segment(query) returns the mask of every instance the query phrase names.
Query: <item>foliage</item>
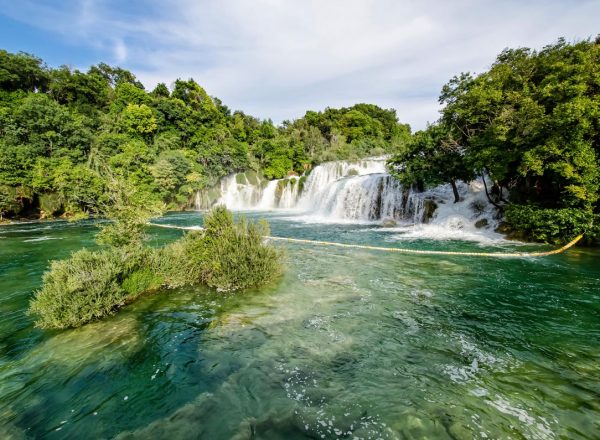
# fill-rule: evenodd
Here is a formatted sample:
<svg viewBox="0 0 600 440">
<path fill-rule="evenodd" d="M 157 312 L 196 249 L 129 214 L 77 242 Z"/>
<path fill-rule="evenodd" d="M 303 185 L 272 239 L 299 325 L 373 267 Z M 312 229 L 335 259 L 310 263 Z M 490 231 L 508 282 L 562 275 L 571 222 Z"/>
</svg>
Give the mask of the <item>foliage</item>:
<svg viewBox="0 0 600 440">
<path fill-rule="evenodd" d="M 385 110 L 371 104 L 358 104 L 350 108 L 328 109 L 322 112 L 307 112 L 303 118 L 276 127 L 271 120 L 260 120 L 240 111 L 231 112 L 218 98 L 212 97 L 193 79 L 175 81 L 171 90 L 162 82 L 149 94 L 131 71 L 101 63 L 84 72 L 64 66 L 56 69 L 48 68 L 40 59 L 28 54 L 14 54 L 0 50 L 0 185 L 12 188 L 25 187 L 30 190 L 31 198 L 9 199 L 16 191 L 3 192 L 2 214 L 16 217 L 36 210 L 41 215 L 40 200 L 56 199 L 61 206 L 51 210 L 66 216 L 98 214 L 109 197 L 109 174 L 123 178 L 144 195 L 150 204 L 162 203 L 172 209 L 181 209 L 190 204 L 195 192 L 214 185 L 222 177 L 233 172 L 256 171 L 270 178 L 280 178 L 303 173 L 323 160 L 353 159 L 396 151 L 410 138 L 410 127 L 398 123 L 394 110 Z M 106 163 L 111 173 L 100 172 Z"/>
<path fill-rule="evenodd" d="M 122 123 L 125 129 L 132 134 L 145 135 L 153 133 L 157 128 L 156 119 L 151 108 L 144 104 L 139 105 L 135 104 L 128 104 L 122 113 Z"/>
<path fill-rule="evenodd" d="M 573 225 L 580 224 L 580 217 L 590 217 L 599 213 L 600 164 L 600 95 L 599 91 L 600 65 L 600 43 L 588 40 L 572 43 L 561 40 L 538 51 L 525 48 L 503 50 L 489 70 L 477 76 L 465 73 L 452 78 L 443 88 L 439 100 L 444 106 L 441 119 L 423 133 L 417 133 L 407 149 L 393 159 L 392 164 L 400 167 L 397 174 L 405 181 L 423 180 L 425 184 L 435 184 L 442 178 L 447 181 L 453 178 L 465 179 L 470 175 L 488 174 L 494 183 L 496 193 L 502 194 L 502 188 L 508 189 L 511 201 L 517 205 L 528 206 L 538 214 L 528 223 L 515 213 L 524 208 L 514 207 L 509 210 L 514 227 L 519 227 L 534 239 L 547 241 L 566 240 L 575 226 L 569 226 L 565 213 L 574 214 Z M 541 221 L 544 217 L 549 223 L 546 229 Z M 501 196 L 494 203 L 505 203 Z M 457 147 L 448 149 L 449 144 Z"/>
<path fill-rule="evenodd" d="M 464 159 L 464 150 L 452 137 L 448 130 L 441 125 L 433 125 L 424 130 L 416 133 L 403 151 L 393 157 L 390 163 L 393 167 L 393 174 L 406 186 L 416 185 L 418 187 L 439 185 L 450 181 L 455 192 L 455 202 L 458 202 L 458 194 L 455 183 L 458 180 L 469 181 L 473 179 L 475 175 L 474 171 L 467 166 Z"/>
<path fill-rule="evenodd" d="M 264 243 L 264 236 L 269 234 L 268 224 L 264 223 L 249 223 L 243 219 L 235 223 L 230 211 L 221 206 L 216 206 L 205 218 L 203 231 L 189 233 L 180 240 L 161 249 L 157 263 L 156 272 L 164 276 L 166 285 L 171 288 L 194 284 L 201 282 L 220 291 L 229 291 L 242 290 L 263 285 L 277 278 L 281 273 L 282 254 L 273 247 Z"/>
<path fill-rule="evenodd" d="M 46 90 L 49 80 L 49 76 L 46 68 L 43 64 L 42 60 L 32 55 L 24 53 L 12 54 L 4 50 L 0 50 L 0 89 L 11 91 L 19 90 L 32 91 L 40 90 L 42 91 Z"/>
<path fill-rule="evenodd" d="M 269 233 L 267 224 L 252 224 L 243 220 L 235 224 L 231 213 L 222 207 L 216 208 L 205 218 L 205 231 L 188 233 L 180 239 L 159 249 L 150 248 L 139 239 L 139 231 L 132 232 L 124 226 L 131 226 L 132 218 L 140 225 L 145 213 L 132 214 L 133 208 L 129 207 L 116 213 L 113 229 L 107 234 L 107 227 L 103 228 L 104 237 L 99 240 L 106 243 L 106 237 L 118 237 L 110 242 L 111 246 L 97 251 L 81 250 L 74 253 L 66 260 L 52 262 L 49 271 L 44 274 L 43 285 L 31 302 L 29 312 L 36 316 L 36 326 L 44 328 L 61 328 L 76 327 L 111 314 L 143 293 L 163 288 L 172 288 L 202 283 L 221 291 L 241 290 L 262 285 L 280 276 L 282 256 L 280 252 L 264 242 L 264 236 Z M 131 239 L 133 233 L 136 240 Z"/>
<path fill-rule="evenodd" d="M 161 204 L 149 202 L 146 198 L 144 193 L 140 191 L 127 180 L 111 177 L 109 181 L 109 196 L 101 211 L 102 215 L 112 221 L 100 226 L 100 231 L 96 239 L 99 244 L 115 247 L 127 247 L 132 248 L 141 247 L 146 238 L 145 229 L 149 220 L 162 214 L 163 210 Z"/>
<path fill-rule="evenodd" d="M 210 286 L 222 291 L 241 290 L 262 285 L 280 275 L 282 255 L 274 247 L 264 244 L 264 237 L 270 234 L 267 222 L 251 223 L 242 218 L 238 223 L 234 223 L 231 213 L 221 206 L 214 208 L 206 218 L 204 224 L 206 229 L 202 238 L 195 247 L 198 254 L 202 254 L 204 270 L 203 282 Z"/>
<path fill-rule="evenodd" d="M 60 328 L 76 327 L 111 314 L 135 297 L 124 288 L 124 281 L 144 264 L 142 256 L 124 249 L 110 248 L 102 251 L 79 250 L 66 260 L 53 261 L 49 271 L 44 274 L 42 290 L 37 291 L 28 311 L 36 317 L 36 326 L 43 328 Z"/>
<path fill-rule="evenodd" d="M 588 240 L 596 239 L 600 237 L 594 237 L 594 216 L 587 211 L 581 209 L 571 208 L 554 209 L 544 208 L 540 208 L 529 205 L 524 205 L 510 204 L 506 209 L 506 220 L 512 229 L 518 232 L 526 238 L 537 241 L 553 243 L 559 243 L 570 240 L 583 233 L 589 233 Z"/>
<path fill-rule="evenodd" d="M 562 39 L 538 52 L 528 49 L 508 49 L 502 52 L 490 70 L 476 77 L 464 74 L 451 80 L 444 88 L 439 101 L 446 105 L 442 119 L 451 129 L 456 139 L 465 149 L 467 162 L 474 168 L 480 170 L 486 169 L 499 184 L 514 190 L 515 200 L 521 203 L 534 203 L 549 208 L 564 208 L 569 207 L 593 210 L 598 200 L 600 169 L 598 162 L 600 128 L 598 121 L 600 113 L 600 95 L 598 91 L 598 77 L 600 73 L 600 44 L 586 40 L 571 45 Z"/>
</svg>

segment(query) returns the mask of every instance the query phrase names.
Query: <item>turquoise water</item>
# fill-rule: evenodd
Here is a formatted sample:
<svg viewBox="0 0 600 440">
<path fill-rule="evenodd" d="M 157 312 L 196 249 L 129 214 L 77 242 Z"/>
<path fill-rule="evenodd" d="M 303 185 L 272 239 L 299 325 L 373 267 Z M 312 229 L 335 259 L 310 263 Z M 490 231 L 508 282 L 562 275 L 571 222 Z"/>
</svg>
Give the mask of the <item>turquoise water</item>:
<svg viewBox="0 0 600 440">
<path fill-rule="evenodd" d="M 262 290 L 233 295 L 212 292 L 202 287 L 169 291 L 145 297 L 105 321 L 66 331 L 35 330 L 25 308 L 50 259 L 67 257 L 72 250 L 93 245 L 95 224 L 56 222 L 0 227 L 0 438 L 204 438 L 208 439 L 451 438 L 579 439 L 600 437 L 600 251 L 576 248 L 564 254 L 540 259 L 493 260 L 484 258 L 401 255 L 346 249 L 287 244 L 286 274 L 279 282 Z M 273 235 L 401 247 L 491 251 L 541 249 L 537 246 L 487 241 L 480 243 L 401 238 L 399 231 L 381 229 L 368 225 L 319 225 L 270 214 Z M 200 223 L 198 213 L 169 214 L 162 222 L 184 225 Z M 180 236 L 183 232 L 154 228 L 152 241 L 158 245 Z"/>
</svg>

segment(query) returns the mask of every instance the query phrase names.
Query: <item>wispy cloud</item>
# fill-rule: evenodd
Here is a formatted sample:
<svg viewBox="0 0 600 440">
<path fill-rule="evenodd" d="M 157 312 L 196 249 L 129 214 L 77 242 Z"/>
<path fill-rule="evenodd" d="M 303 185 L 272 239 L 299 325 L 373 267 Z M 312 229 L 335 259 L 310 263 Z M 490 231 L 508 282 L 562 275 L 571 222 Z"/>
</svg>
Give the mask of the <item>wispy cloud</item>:
<svg viewBox="0 0 600 440">
<path fill-rule="evenodd" d="M 100 50 L 108 61 L 130 67 L 149 88 L 159 81 L 168 83 L 179 77 L 194 77 L 212 94 L 221 98 L 230 106 L 279 121 L 301 116 L 305 110 L 367 102 L 398 109 L 399 118 L 418 128 L 437 118 L 437 96 L 441 87 L 452 75 L 465 71 L 481 71 L 492 63 L 496 54 L 505 47 L 516 46 L 540 47 L 563 36 L 569 39 L 586 38 L 595 34 L 600 13 L 600 1 L 517 1 L 467 0 L 452 1 L 380 0 L 230 0 L 216 1 L 178 0 L 166 3 L 158 1 L 74 0 L 62 2 L 23 0 L 16 2 L 0 0 L 3 13 L 13 18 L 62 35 L 68 40 Z"/>
</svg>

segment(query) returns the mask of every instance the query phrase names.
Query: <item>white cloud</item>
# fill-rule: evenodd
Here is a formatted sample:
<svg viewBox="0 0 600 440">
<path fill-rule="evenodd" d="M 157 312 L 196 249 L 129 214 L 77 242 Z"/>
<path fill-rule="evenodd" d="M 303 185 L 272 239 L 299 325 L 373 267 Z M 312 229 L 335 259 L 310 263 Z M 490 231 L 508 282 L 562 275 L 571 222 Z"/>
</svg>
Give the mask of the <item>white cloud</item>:
<svg viewBox="0 0 600 440">
<path fill-rule="evenodd" d="M 119 63 L 122 63 L 126 61 L 127 57 L 127 48 L 125 44 L 122 40 L 118 39 L 117 38 L 114 42 L 113 51 L 114 55 L 114 59 Z"/>
<path fill-rule="evenodd" d="M 368 102 L 398 109 L 399 118 L 418 128 L 437 118 L 437 96 L 441 87 L 450 77 L 463 71 L 480 71 L 488 67 L 502 48 L 518 46 L 540 47 L 562 36 L 571 39 L 595 36 L 600 9 L 600 1 L 525 1 L 459 0 L 455 1 L 417 0 L 231 0 L 214 1 L 180 0 L 164 3 L 157 0 L 144 3 L 101 0 L 71 1 L 60 8 L 26 0 L 11 2 L 0 0 L 5 14 L 106 51 L 107 62 L 121 63 L 132 69 L 149 88 L 160 81 L 168 83 L 179 77 L 194 77 L 211 94 L 219 97 L 232 108 L 240 108 L 261 117 L 271 117 L 276 121 L 298 117 L 306 110 Z"/>
</svg>

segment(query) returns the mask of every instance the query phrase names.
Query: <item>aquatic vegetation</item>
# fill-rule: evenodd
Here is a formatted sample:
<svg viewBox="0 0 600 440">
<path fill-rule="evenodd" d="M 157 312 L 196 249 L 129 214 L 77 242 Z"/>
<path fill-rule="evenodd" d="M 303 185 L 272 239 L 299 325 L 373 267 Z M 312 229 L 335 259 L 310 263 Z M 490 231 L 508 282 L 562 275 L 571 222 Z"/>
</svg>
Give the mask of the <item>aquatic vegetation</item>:
<svg viewBox="0 0 600 440">
<path fill-rule="evenodd" d="M 49 271 L 44 274 L 42 287 L 31 302 L 29 312 L 36 317 L 36 326 L 43 328 L 62 328 L 77 327 L 113 313 L 142 294 L 162 288 L 172 288 L 202 283 L 221 291 L 235 291 L 263 285 L 281 274 L 282 253 L 263 241 L 270 231 L 265 223 L 234 222 L 232 214 L 223 207 L 217 207 L 205 218 L 205 230 L 189 233 L 179 240 L 156 250 L 142 244 L 120 246 L 94 251 L 84 249 L 74 252 L 69 259 L 52 262 Z M 115 230 L 120 230 L 121 226 L 114 226 Z"/>
<path fill-rule="evenodd" d="M 230 211 L 221 206 L 213 209 L 205 219 L 204 230 L 191 232 L 180 240 L 162 249 L 157 255 L 155 265 L 156 271 L 164 276 L 164 284 L 172 288 L 201 282 L 220 291 L 230 291 L 241 290 L 262 285 L 280 275 L 283 258 L 282 252 L 269 245 L 264 243 L 264 237 L 269 234 L 269 227 L 265 222 L 251 223 L 242 218 L 236 224 Z"/>
</svg>

